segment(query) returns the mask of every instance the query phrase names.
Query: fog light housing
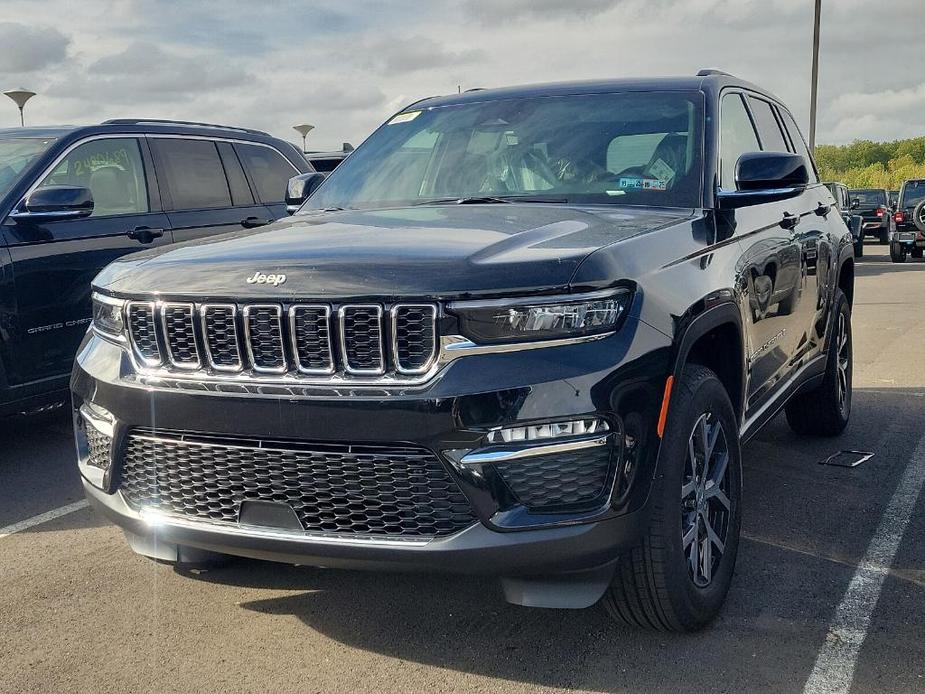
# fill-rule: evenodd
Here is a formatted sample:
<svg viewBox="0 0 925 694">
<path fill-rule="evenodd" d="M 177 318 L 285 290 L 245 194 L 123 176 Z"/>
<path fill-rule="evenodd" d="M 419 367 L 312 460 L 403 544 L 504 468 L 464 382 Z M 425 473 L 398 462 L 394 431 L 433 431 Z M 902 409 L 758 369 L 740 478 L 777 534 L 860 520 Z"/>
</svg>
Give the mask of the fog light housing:
<svg viewBox="0 0 925 694">
<path fill-rule="evenodd" d="M 115 419 L 113 415 L 100 407 L 85 402 L 75 414 L 75 440 L 79 470 L 82 476 L 95 487 L 107 491 L 110 483 L 113 445 L 115 429 Z"/>
</svg>

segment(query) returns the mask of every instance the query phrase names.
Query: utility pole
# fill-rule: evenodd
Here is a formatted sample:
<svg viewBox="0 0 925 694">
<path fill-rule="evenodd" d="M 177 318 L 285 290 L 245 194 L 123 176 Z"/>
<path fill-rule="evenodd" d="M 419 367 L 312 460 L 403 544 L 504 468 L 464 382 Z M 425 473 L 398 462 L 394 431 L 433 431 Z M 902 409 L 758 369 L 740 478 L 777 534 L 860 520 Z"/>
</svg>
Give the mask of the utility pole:
<svg viewBox="0 0 925 694">
<path fill-rule="evenodd" d="M 815 0 L 814 30 L 813 37 L 813 51 L 811 85 L 810 120 L 809 133 L 809 148 L 812 153 L 815 147 L 817 101 L 818 71 L 820 31 L 821 0 Z"/>
</svg>

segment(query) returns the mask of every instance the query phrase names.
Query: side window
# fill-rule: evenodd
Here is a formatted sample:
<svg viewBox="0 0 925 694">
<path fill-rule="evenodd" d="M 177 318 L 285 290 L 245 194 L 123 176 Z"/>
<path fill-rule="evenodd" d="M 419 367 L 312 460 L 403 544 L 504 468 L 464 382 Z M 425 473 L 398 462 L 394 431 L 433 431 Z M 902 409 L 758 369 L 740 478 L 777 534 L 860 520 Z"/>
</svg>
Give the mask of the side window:
<svg viewBox="0 0 925 694">
<path fill-rule="evenodd" d="M 749 104 L 756 123 L 763 151 L 788 152 L 789 149 L 776 117 L 773 112 L 771 104 L 767 101 L 749 96 Z"/>
<path fill-rule="evenodd" d="M 87 142 L 78 146 L 65 156 L 56 168 L 40 183 L 40 187 L 55 185 L 74 185 L 89 188 L 94 200 L 94 207 L 91 217 L 98 217 L 145 213 L 150 211 L 143 165 L 138 142 L 135 138 L 104 138 Z"/>
<path fill-rule="evenodd" d="M 257 194 L 262 203 L 284 203 L 288 180 L 299 173 L 281 154 L 272 148 L 256 145 L 237 143 L 235 148 L 255 184 Z"/>
<path fill-rule="evenodd" d="M 228 181 L 234 206 L 245 206 L 254 204 L 254 197 L 251 191 L 240 162 L 231 144 L 226 142 L 219 142 L 217 144 Z"/>
<path fill-rule="evenodd" d="M 215 143 L 207 140 L 202 140 L 171 138 L 152 138 L 151 143 L 154 150 L 159 172 L 159 182 L 167 187 L 171 200 L 171 208 L 175 210 L 188 210 L 230 207 L 232 202 L 227 179 Z"/>
<path fill-rule="evenodd" d="M 742 154 L 761 150 L 755 131 L 741 95 L 734 93 L 723 96 L 721 104 L 720 185 L 724 190 L 735 190 L 735 165 Z"/>
<path fill-rule="evenodd" d="M 796 153 L 804 157 L 809 175 L 810 183 L 818 183 L 818 177 L 814 162 L 808 151 L 807 147 L 797 126 L 793 118 L 788 111 L 780 108 L 779 112 L 785 126 L 789 132 Z"/>
</svg>

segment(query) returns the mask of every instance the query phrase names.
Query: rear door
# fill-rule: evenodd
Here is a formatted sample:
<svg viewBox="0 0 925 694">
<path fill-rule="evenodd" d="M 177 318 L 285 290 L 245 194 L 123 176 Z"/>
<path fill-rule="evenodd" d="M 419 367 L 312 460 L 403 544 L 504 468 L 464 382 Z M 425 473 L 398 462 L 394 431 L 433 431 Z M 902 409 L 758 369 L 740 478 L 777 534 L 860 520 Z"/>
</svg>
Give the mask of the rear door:
<svg viewBox="0 0 925 694">
<path fill-rule="evenodd" d="M 122 255 L 167 243 L 168 220 L 162 211 L 144 140 L 129 136 L 100 136 L 77 143 L 68 150 L 40 177 L 36 187 L 58 184 L 80 185 L 89 188 L 94 198 L 94 210 L 90 218 L 45 222 L 9 219 L 4 221 L 13 271 L 15 304 L 5 360 L 10 382 L 20 384 L 70 372 L 74 355 L 91 319 L 90 284 L 94 276 L 106 265 Z"/>
<path fill-rule="evenodd" d="M 261 144 L 238 142 L 233 146 L 244 166 L 248 176 L 260 202 L 266 206 L 274 220 L 287 215 L 285 200 L 287 185 L 290 178 L 301 173 L 293 164 L 274 148 Z"/>
<path fill-rule="evenodd" d="M 267 224 L 272 218 L 266 206 L 256 201 L 241 165 L 230 143 L 201 138 L 148 136 L 154 158 L 174 241 L 183 242 Z"/>
</svg>

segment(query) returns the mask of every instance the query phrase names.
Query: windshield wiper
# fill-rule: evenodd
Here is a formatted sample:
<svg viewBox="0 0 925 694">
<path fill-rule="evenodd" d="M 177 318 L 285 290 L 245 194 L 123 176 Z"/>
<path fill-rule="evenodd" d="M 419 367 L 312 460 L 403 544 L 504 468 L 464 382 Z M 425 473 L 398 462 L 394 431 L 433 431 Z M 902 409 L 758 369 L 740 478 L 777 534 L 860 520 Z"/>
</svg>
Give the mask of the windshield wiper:
<svg viewBox="0 0 925 694">
<path fill-rule="evenodd" d="M 530 203 L 556 203 L 563 204 L 568 202 L 567 198 L 563 196 L 535 195 L 498 195 L 496 196 L 468 196 L 440 198 L 425 200 L 414 203 L 415 206 L 434 205 L 498 204 L 510 204 L 519 202 Z"/>
</svg>

